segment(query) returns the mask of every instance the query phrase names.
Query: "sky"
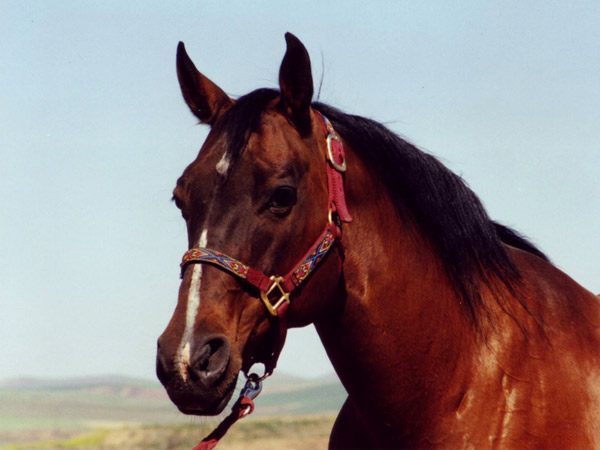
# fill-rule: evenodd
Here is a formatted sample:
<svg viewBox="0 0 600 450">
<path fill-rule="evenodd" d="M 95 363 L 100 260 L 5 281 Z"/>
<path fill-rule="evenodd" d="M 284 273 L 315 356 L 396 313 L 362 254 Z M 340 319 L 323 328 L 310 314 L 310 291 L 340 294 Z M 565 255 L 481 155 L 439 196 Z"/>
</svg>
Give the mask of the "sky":
<svg viewBox="0 0 600 450">
<path fill-rule="evenodd" d="M 352 113 L 374 118 L 433 155 L 461 176 L 481 198 L 491 217 L 526 234 L 563 270 L 588 289 L 600 294 L 600 107 L 600 3 L 593 1 L 420 2 L 398 1 L 256 1 L 88 1 L 4 0 L 0 5 L 0 365 L 0 379 L 22 376 L 53 377 L 117 374 L 153 379 L 156 342 L 174 311 L 179 283 L 179 261 L 188 244 L 184 223 L 170 199 L 176 179 L 196 155 L 208 131 L 190 113 L 182 99 L 174 70 L 177 41 L 183 41 L 196 66 L 234 98 L 260 87 L 277 87 L 278 69 L 285 50 L 284 32 L 291 31 L 303 41 L 312 57 L 315 85 L 321 83 L 320 100 Z M 278 369 L 304 377 L 320 377 L 333 371 L 312 327 L 290 332 Z"/>
</svg>

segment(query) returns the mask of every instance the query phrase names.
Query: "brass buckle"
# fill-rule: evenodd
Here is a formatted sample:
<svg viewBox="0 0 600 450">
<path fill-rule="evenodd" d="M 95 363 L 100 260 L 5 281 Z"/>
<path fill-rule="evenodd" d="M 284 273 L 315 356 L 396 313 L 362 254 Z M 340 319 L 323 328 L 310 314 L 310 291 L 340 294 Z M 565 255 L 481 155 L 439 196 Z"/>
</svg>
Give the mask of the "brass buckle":
<svg viewBox="0 0 600 450">
<path fill-rule="evenodd" d="M 274 316 L 278 316 L 277 309 L 283 302 L 290 302 L 289 293 L 285 292 L 283 288 L 280 283 L 283 281 L 283 277 L 279 277 L 271 276 L 270 278 L 273 282 L 273 283 L 266 293 L 261 291 L 261 299 L 265 305 L 270 314 Z M 273 305 L 268 297 L 273 291 L 276 287 L 280 290 L 281 296 Z"/>
<path fill-rule="evenodd" d="M 338 135 L 329 133 L 326 140 L 327 144 L 327 155 L 328 159 L 334 167 L 334 168 L 340 172 L 346 172 L 346 162 L 344 157 L 341 164 L 338 164 L 333 156 L 332 147 L 332 140 L 338 141 L 340 145 L 344 146 L 343 145 L 342 141 Z"/>
</svg>

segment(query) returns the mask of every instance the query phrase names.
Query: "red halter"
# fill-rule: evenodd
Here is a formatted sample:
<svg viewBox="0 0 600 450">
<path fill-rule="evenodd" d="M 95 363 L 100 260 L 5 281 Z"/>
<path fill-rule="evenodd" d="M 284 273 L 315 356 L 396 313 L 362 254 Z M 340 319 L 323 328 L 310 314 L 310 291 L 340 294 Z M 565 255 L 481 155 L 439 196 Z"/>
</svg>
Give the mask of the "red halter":
<svg viewBox="0 0 600 450">
<path fill-rule="evenodd" d="M 207 263 L 221 268 L 259 289 L 262 301 L 271 315 L 279 320 L 280 333 L 270 360 L 265 363 L 265 375 L 259 378 L 256 374 L 247 375 L 247 381 L 238 399 L 234 404 L 231 412 L 212 433 L 196 446 L 193 450 L 212 450 L 233 424 L 253 411 L 254 407 L 253 399 L 259 394 L 262 387 L 262 380 L 273 372 L 277 358 L 283 346 L 287 329 L 285 318 L 291 299 L 290 295 L 317 267 L 341 236 L 341 222 L 350 222 L 352 219 L 347 209 L 345 198 L 343 174 L 347 168 L 342 141 L 327 118 L 316 111 L 321 120 L 326 137 L 327 149 L 328 205 L 328 222 L 323 232 L 296 266 L 285 276 L 267 276 L 260 271 L 222 253 L 206 248 L 192 248 L 185 253 L 181 265 L 182 278 L 186 266 L 193 263 Z"/>
<path fill-rule="evenodd" d="M 294 289 L 300 285 L 317 266 L 341 236 L 341 223 L 335 220 L 337 215 L 342 222 L 348 222 L 352 220 L 346 205 L 344 190 L 343 173 L 346 169 L 346 163 L 343 145 L 341 140 L 326 117 L 317 112 L 322 122 L 326 137 L 327 147 L 327 168 L 329 199 L 328 204 L 328 222 L 323 232 L 310 249 L 295 267 L 286 276 L 268 276 L 256 269 L 220 252 L 206 248 L 192 248 L 185 253 L 181 264 L 182 276 L 187 265 L 194 263 L 207 263 L 217 266 L 242 279 L 259 290 L 264 304 L 271 315 L 280 317 L 285 314 L 290 303 L 290 295 Z"/>
</svg>

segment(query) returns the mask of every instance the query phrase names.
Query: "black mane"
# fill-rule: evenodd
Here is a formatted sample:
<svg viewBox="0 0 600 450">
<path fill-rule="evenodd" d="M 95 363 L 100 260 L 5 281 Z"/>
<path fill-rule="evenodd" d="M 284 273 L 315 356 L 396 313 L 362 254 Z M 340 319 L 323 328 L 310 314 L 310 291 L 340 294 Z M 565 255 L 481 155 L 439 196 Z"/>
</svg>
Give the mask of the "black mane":
<svg viewBox="0 0 600 450">
<path fill-rule="evenodd" d="M 480 287 L 482 282 L 494 289 L 496 279 L 511 289 L 521 277 L 502 242 L 521 249 L 547 260 L 546 256 L 532 244 L 512 230 L 491 220 L 479 199 L 460 177 L 449 170 L 434 157 L 418 149 L 375 121 L 358 116 L 350 115 L 322 103 L 313 103 L 313 108 L 322 113 L 331 121 L 335 129 L 352 147 L 365 164 L 373 176 L 380 180 L 401 215 L 402 207 L 408 208 L 425 237 L 430 241 L 440 257 L 447 274 L 458 295 L 462 297 L 467 310 L 475 319 L 478 306 L 481 302 Z M 262 112 L 268 103 L 279 95 L 278 91 L 270 89 L 260 89 L 238 99 L 235 105 L 225 114 L 222 123 L 227 135 L 228 151 L 233 164 L 242 152 L 251 133 L 258 129 Z"/>
<path fill-rule="evenodd" d="M 403 205 L 410 210 L 422 232 L 435 248 L 456 291 L 462 297 L 469 312 L 475 317 L 477 306 L 480 302 L 480 286 L 482 282 L 494 289 L 494 278 L 510 288 L 520 277 L 517 269 L 507 252 L 503 242 L 534 254 L 547 260 L 546 256 L 531 243 L 514 231 L 491 220 L 479 199 L 463 180 L 444 166 L 435 158 L 402 139 L 379 123 L 362 117 L 345 114 L 329 106 L 318 103 L 312 106 L 329 118 L 336 130 L 352 147 L 374 176 L 378 178 L 389 194 L 399 214 Z"/>
</svg>

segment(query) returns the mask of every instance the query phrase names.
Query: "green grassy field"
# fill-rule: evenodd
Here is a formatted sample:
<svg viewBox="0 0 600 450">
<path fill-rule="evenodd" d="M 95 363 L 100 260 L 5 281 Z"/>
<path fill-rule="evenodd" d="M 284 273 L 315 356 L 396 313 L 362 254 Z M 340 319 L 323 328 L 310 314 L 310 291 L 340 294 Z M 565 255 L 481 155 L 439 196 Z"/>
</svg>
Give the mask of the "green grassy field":
<svg viewBox="0 0 600 450">
<path fill-rule="evenodd" d="M 1 446 L 2 450 L 118 450 L 145 450 L 149 449 L 164 450 L 189 450 L 199 443 L 204 435 L 210 432 L 213 426 L 203 425 L 175 425 L 123 427 L 111 429 L 107 428 L 77 433 L 72 436 L 59 438 L 49 436 L 35 441 L 7 443 Z M 279 418 L 249 418 L 237 423 L 219 444 L 219 449 L 226 450 L 259 449 L 263 450 L 288 449 L 326 449 L 329 435 L 335 416 L 293 416 Z"/>
<path fill-rule="evenodd" d="M 220 418 L 201 418 L 184 416 L 173 406 L 158 383 L 126 379 L 99 378 L 91 380 L 70 380 L 46 382 L 38 380 L 0 385 L 0 450 L 49 449 L 75 449 L 79 450 L 116 449 L 190 449 L 216 426 Z M 281 376 L 268 381 L 256 404 L 255 414 L 235 425 L 219 448 L 226 449 L 296 449 L 325 448 L 334 418 L 345 398 L 345 393 L 338 381 L 333 379 L 312 381 Z"/>
</svg>

